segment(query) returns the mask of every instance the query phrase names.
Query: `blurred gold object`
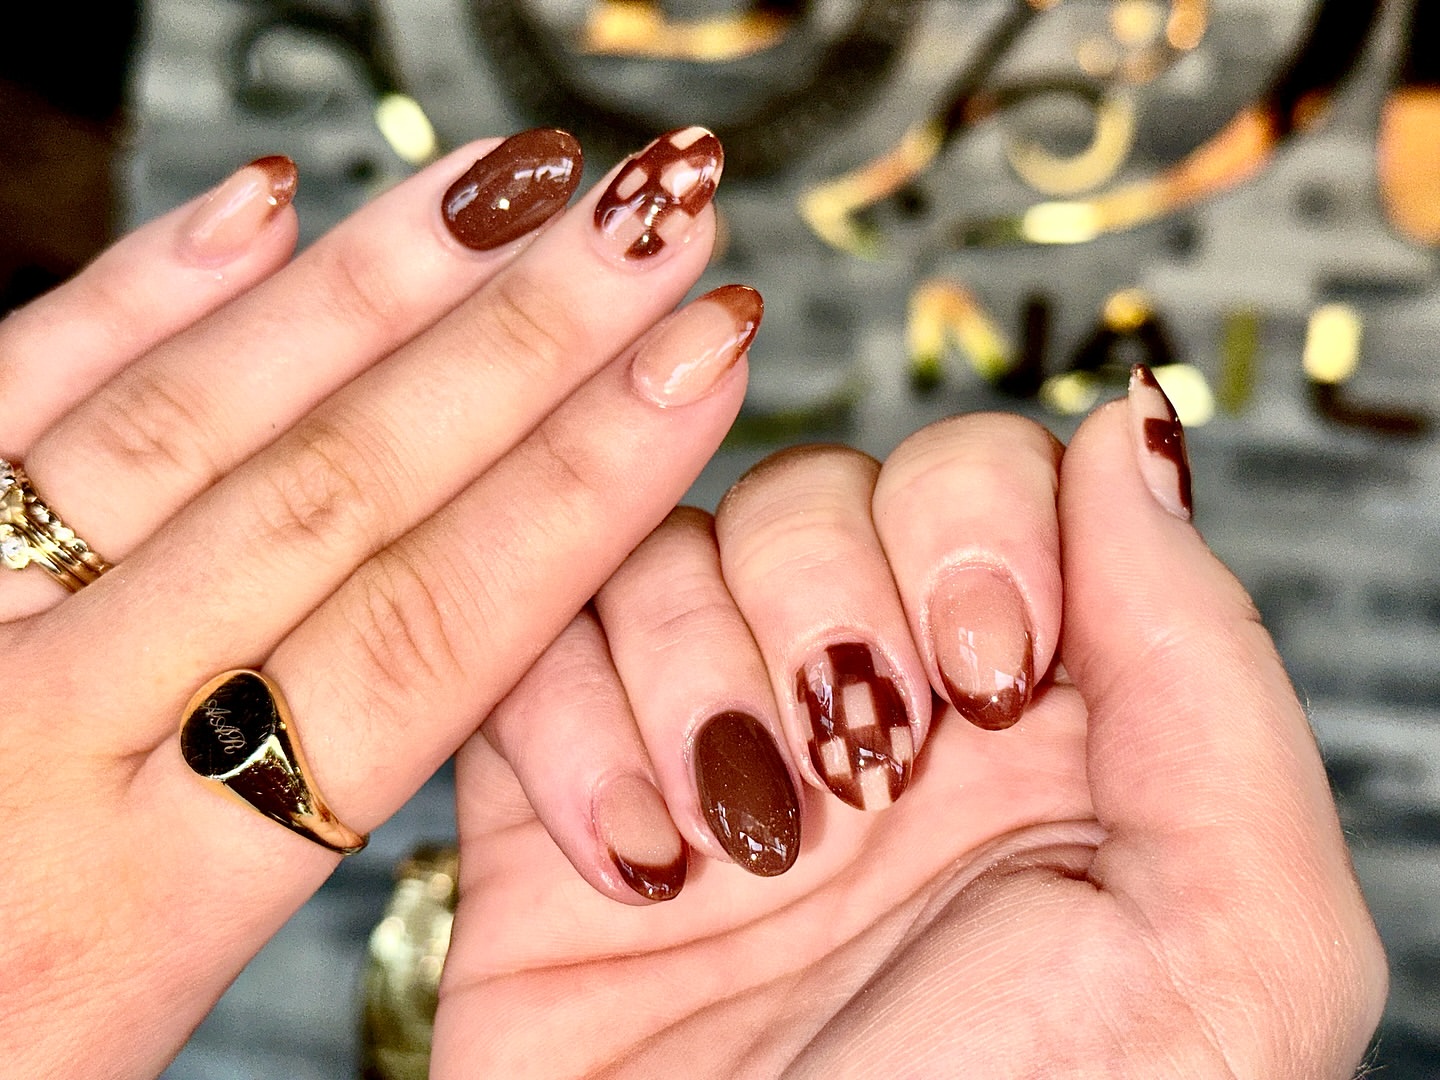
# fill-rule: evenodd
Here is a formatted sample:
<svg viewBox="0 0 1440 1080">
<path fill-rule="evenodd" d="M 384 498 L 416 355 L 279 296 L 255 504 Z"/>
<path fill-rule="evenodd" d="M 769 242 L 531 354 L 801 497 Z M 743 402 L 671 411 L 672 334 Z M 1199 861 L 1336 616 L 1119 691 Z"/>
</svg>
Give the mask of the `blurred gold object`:
<svg viewBox="0 0 1440 1080">
<path fill-rule="evenodd" d="M 952 342 L 963 354 L 974 371 L 989 381 L 996 381 L 1013 367 L 1013 349 L 971 291 L 959 283 L 944 279 L 932 279 L 921 284 L 911 296 L 907 324 L 907 342 L 913 379 L 926 386 L 941 382 L 944 355 Z"/>
<path fill-rule="evenodd" d="M 95 580 L 109 568 L 108 564 L 54 514 L 39 497 L 21 465 L 0 459 L 0 565 L 19 571 L 31 565 L 38 565 L 69 591 L 75 592 Z"/>
<path fill-rule="evenodd" d="M 396 868 L 396 883 L 383 917 L 371 933 L 363 982 L 364 997 L 361 1027 L 361 1075 L 364 1080 L 424 1080 L 429 1074 L 429 1062 L 439 983 L 448 950 L 458 891 L 458 852 L 454 847 L 428 845 L 417 848 Z"/>
<path fill-rule="evenodd" d="M 773 11 L 751 10 L 738 15 L 685 22 L 671 21 L 656 0 L 600 0 L 592 5 L 580 44 L 583 53 L 713 63 L 732 61 L 769 49 L 780 42 L 790 30 L 793 20 Z"/>
<path fill-rule="evenodd" d="M 1440 245 L 1440 87 L 1413 87 L 1394 92 L 1385 104 L 1378 147 L 1381 190 L 1387 217 L 1399 232 L 1414 242 L 1426 245 Z"/>
<path fill-rule="evenodd" d="M 1230 312 L 1225 316 L 1220 349 L 1220 372 L 1216 394 L 1217 401 L 1226 412 L 1232 415 L 1240 414 L 1249 402 L 1256 384 L 1260 337 L 1260 316 L 1256 309 L 1247 307 Z"/>
<path fill-rule="evenodd" d="M 1359 364 L 1362 330 L 1362 322 L 1359 314 L 1352 306 L 1337 303 L 1320 306 L 1313 311 L 1309 320 L 1303 358 L 1303 364 L 1306 374 L 1313 382 L 1332 385 L 1341 383 L 1352 377 Z"/>
<path fill-rule="evenodd" d="M 878 252 L 878 236 L 856 219 L 856 213 L 892 194 L 921 174 L 935 158 L 943 145 L 944 125 L 932 120 L 913 126 L 892 150 L 851 172 L 806 191 L 800 199 L 799 213 L 817 235 L 833 247 L 861 257 L 874 257 Z"/>
</svg>

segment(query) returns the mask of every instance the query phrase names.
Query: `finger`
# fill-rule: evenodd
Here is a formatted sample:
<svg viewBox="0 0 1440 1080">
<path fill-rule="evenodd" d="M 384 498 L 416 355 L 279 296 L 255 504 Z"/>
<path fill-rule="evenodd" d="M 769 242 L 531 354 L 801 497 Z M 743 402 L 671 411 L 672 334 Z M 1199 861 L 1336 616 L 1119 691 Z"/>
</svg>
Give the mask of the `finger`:
<svg viewBox="0 0 1440 1080">
<path fill-rule="evenodd" d="M 616 240 L 596 229 L 593 194 L 538 239 L 521 258 L 433 328 L 339 392 L 297 427 L 212 489 L 125 564 L 75 597 L 75 618 L 91 608 L 113 638 L 119 617 L 152 650 L 170 634 L 183 636 L 186 663 L 140 661 L 162 681 L 193 678 L 190 661 L 212 670 L 251 664 L 341 584 L 354 568 L 446 503 L 526 436 L 555 406 L 680 299 L 704 267 L 715 224 L 707 206 L 686 224 L 691 243 L 676 247 L 673 258 L 635 263 L 622 258 Z M 707 133 L 687 146 L 718 166 L 719 143 Z M 712 171 L 692 178 L 713 192 Z"/>
<path fill-rule="evenodd" d="M 676 897 L 685 881 L 688 852 L 658 788 L 623 687 L 612 663 L 603 632 L 592 611 L 586 610 L 568 626 L 488 718 L 483 731 L 513 769 L 536 814 L 570 862 L 596 890 L 623 902 L 662 901 Z"/>
<path fill-rule="evenodd" d="M 768 459 L 739 482 L 721 502 L 716 521 L 724 578 L 765 658 L 793 752 L 807 780 L 860 809 L 882 809 L 901 795 L 910 779 L 916 753 L 929 727 L 931 693 L 869 511 L 879 466 L 869 456 L 834 446 L 785 452 Z"/>
<path fill-rule="evenodd" d="M 0 435 L 0 457 L 22 457 L 43 430 L 110 377 L 163 340 L 178 333 L 273 273 L 291 255 L 299 229 L 291 204 L 297 185 L 297 172 L 289 158 L 274 156 L 253 161 L 208 193 L 146 225 L 116 243 L 71 280 L 0 321 L 0 399 L 5 402 L 6 424 Z"/>
<path fill-rule="evenodd" d="M 876 527 L 934 689 L 972 723 L 993 731 L 1014 725 L 1029 702 L 1037 674 L 1047 670 L 1059 637 L 1061 596 L 1056 498 L 1060 445 L 1042 427 L 1017 417 L 994 414 L 953 418 L 927 428 L 903 442 L 885 462 L 876 485 L 873 508 Z"/>
<path fill-rule="evenodd" d="M 641 394 L 625 365 L 609 366 L 483 479 L 350 582 L 270 656 L 265 669 L 287 696 L 315 786 L 347 825 L 366 832 L 395 810 L 473 731 L 601 583 L 686 491 L 729 427 L 744 397 L 745 366 L 739 357 L 697 402 L 663 408 Z M 335 866 L 336 856 L 208 788 L 184 764 L 172 737 L 126 776 L 126 820 L 119 835 L 166 838 L 144 853 L 136 901 L 179 913 L 189 954 L 200 959 L 186 973 L 202 988 L 173 1017 L 174 1029 L 187 1032 L 206 1007 L 205 989 L 219 990 Z M 85 704 L 85 712 L 119 726 L 132 721 L 122 695 L 101 692 Z M 520 824 L 539 825 L 520 809 L 511 786 L 497 790 Z M 182 931 L 152 920 L 158 948 Z M 108 752 L 97 737 L 86 748 L 90 757 Z M 203 888 L 196 888 L 196 866 L 205 867 Z M 579 891 L 595 894 L 566 868 Z M 123 1037 L 113 1027 L 92 1037 Z M 94 661 L 108 673 L 107 656 Z"/>
<path fill-rule="evenodd" d="M 500 222 L 497 236 L 517 241 L 515 225 L 533 225 L 562 209 L 579 180 L 579 147 L 564 133 L 540 131 L 467 147 L 404 182 L 341 224 L 280 273 L 132 366 L 45 433 L 27 453 L 26 468 L 40 491 L 65 509 L 67 523 L 113 563 L 123 558 L 177 510 L 267 444 L 335 391 L 447 313 L 518 255 L 524 240 L 477 252 L 461 243 L 446 222 L 447 195 L 458 173 L 486 172 L 478 186 L 492 189 L 527 165 L 533 182 L 511 186 L 517 220 Z M 539 180 L 542 164 L 552 170 Z"/>
<path fill-rule="evenodd" d="M 492 470 L 421 525 L 369 561 L 270 654 L 264 670 L 287 694 L 319 785 L 343 821 L 362 832 L 393 812 L 468 736 L 692 482 L 737 413 L 745 382 L 743 359 L 730 357 L 705 396 L 685 406 L 660 407 L 640 393 L 629 363 L 609 365 Z M 195 780 L 175 754 L 172 733 L 152 757 L 195 797 Z M 674 367 L 688 364 L 692 351 L 673 353 Z M 181 702 L 204 678 L 173 692 Z"/>
<path fill-rule="evenodd" d="M 783 737 L 766 667 L 758 646 L 723 582 L 711 517 L 702 511 L 686 508 L 676 511 L 644 541 L 602 588 L 596 599 L 615 663 L 676 823 L 695 848 L 760 876 L 775 876 L 791 868 L 798 854 L 801 836 L 800 803 L 790 765 L 780 747 Z"/>
<path fill-rule="evenodd" d="M 1179 985 L 1206 986 L 1216 962 L 1213 927 L 1232 920 L 1236 909 L 1257 913 L 1243 947 L 1247 971 L 1266 973 L 1282 1009 L 1295 983 L 1311 984 L 1319 971 L 1369 1025 L 1362 1030 L 1311 1032 L 1320 1041 L 1347 1040 L 1357 1061 L 1384 996 L 1384 960 L 1352 872 L 1322 765 L 1306 716 L 1249 598 L 1189 523 L 1189 473 L 1179 421 L 1149 372 L 1140 367 L 1132 380 L 1129 403 L 1106 406 L 1081 426 L 1063 461 L 1060 500 L 1065 595 L 1063 661 L 1090 710 L 1089 771 L 1096 817 L 1109 834 L 1090 872 L 1091 879 L 1137 906 Z M 1216 1008 L 1242 1035 L 1220 1045 L 1253 1045 L 1253 1017 Z M 1307 1041 L 1302 1028 L 1280 1025 L 1297 1046 Z M 1294 1063 L 1293 1046 L 1275 1059 Z M 1273 1067 L 1240 1070 L 1269 1076 Z M 1284 911 L 1282 921 L 1259 916 Z"/>
</svg>

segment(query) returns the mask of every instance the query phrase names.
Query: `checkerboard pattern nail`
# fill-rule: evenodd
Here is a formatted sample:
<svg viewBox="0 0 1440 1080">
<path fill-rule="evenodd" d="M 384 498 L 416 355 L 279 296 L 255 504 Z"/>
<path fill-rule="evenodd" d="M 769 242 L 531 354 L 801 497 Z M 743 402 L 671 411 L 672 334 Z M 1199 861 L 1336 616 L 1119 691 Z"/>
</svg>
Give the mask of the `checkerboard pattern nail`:
<svg viewBox="0 0 1440 1080">
<path fill-rule="evenodd" d="M 903 698 L 884 657 L 862 642 L 831 645 L 797 674 L 796 696 L 809 718 L 811 734 L 809 748 L 812 764 L 831 791 L 848 804 L 864 810 L 882 809 L 896 800 L 908 784 L 915 755 L 913 731 Z"/>
</svg>

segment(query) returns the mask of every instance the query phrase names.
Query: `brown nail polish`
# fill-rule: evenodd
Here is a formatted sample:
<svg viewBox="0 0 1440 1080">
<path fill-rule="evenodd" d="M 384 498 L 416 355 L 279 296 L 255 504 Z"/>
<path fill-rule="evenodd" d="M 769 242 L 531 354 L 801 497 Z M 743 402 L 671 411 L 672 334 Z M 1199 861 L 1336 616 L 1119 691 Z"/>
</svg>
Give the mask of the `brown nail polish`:
<svg viewBox="0 0 1440 1080">
<path fill-rule="evenodd" d="M 221 265 L 241 255 L 277 213 L 292 202 L 298 187 L 298 169 L 289 157 L 273 155 L 257 159 L 236 172 L 209 193 L 184 226 L 183 241 L 187 256 L 203 266 Z"/>
<path fill-rule="evenodd" d="M 688 850 L 673 823 L 662 795 L 648 779 L 628 774 L 603 784 L 595 797 L 593 815 L 597 831 L 622 879 L 634 892 L 652 901 L 665 901 L 678 895 L 686 879 Z"/>
<path fill-rule="evenodd" d="M 757 876 L 774 877 L 788 870 L 798 855 L 800 840 L 799 801 L 783 758 L 771 735 L 756 717 L 730 710 L 710 718 L 696 734 L 693 749 L 694 772 L 701 808 L 713 834 L 736 863 Z"/>
<path fill-rule="evenodd" d="M 680 241 L 693 220 L 713 198 L 723 167 L 723 152 L 719 140 L 703 127 L 690 127 L 673 131 L 657 139 L 627 162 L 596 204 L 594 223 L 606 245 L 626 260 L 646 260 L 659 254 L 670 244 Z"/>
<path fill-rule="evenodd" d="M 1140 470 L 1145 483 L 1159 504 L 1175 516 L 1187 521 L 1193 517 L 1193 499 L 1192 478 L 1183 426 L 1170 401 L 1163 391 L 1151 370 L 1142 363 L 1132 367 L 1128 399 Z"/>
<path fill-rule="evenodd" d="M 842 643 L 826 648 L 820 658 L 796 673 L 796 699 L 805 710 L 811 726 L 810 755 L 819 776 L 837 797 L 862 810 L 880 810 L 898 799 L 908 784 L 915 754 L 913 733 L 902 695 L 882 655 L 863 643 Z"/>
<path fill-rule="evenodd" d="M 639 347 L 631 367 L 633 385 L 642 396 L 663 407 L 675 407 L 693 403 L 706 395 L 751 345 L 763 314 L 763 302 L 758 291 L 742 285 L 727 285 L 709 292 L 667 320 Z"/>
<path fill-rule="evenodd" d="M 475 250 L 491 250 L 524 236 L 563 209 L 579 185 L 584 159 L 578 142 L 568 133 L 555 129 L 534 129 L 511 136 L 478 161 L 448 188 L 442 199 L 442 215 L 452 235 L 465 246 Z"/>
<path fill-rule="evenodd" d="M 961 566 L 948 571 L 936 585 L 929 602 L 927 619 L 937 665 L 948 700 L 973 725 L 988 730 L 1002 730 L 1016 724 L 1029 702 L 1033 683 L 1033 641 L 1023 600 L 1007 574 L 987 566 Z"/>
</svg>

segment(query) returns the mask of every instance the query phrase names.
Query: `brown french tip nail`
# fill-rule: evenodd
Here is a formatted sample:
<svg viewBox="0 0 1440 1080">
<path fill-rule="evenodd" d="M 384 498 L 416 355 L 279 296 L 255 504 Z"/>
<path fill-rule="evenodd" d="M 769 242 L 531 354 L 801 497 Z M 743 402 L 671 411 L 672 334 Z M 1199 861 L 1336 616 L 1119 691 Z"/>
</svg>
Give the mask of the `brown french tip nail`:
<svg viewBox="0 0 1440 1080">
<path fill-rule="evenodd" d="M 810 723 L 809 752 L 818 775 L 841 801 L 863 810 L 879 810 L 896 801 L 908 785 L 916 751 L 913 732 L 902 694 L 883 655 L 865 643 L 851 642 L 831 645 L 796 674 L 796 696 Z"/>
<path fill-rule="evenodd" d="M 744 285 L 726 285 L 707 293 L 667 320 L 638 350 L 631 366 L 633 384 L 640 395 L 665 408 L 691 404 L 707 395 L 751 345 L 763 316 L 763 300 L 757 291 Z"/>
<path fill-rule="evenodd" d="M 597 832 L 625 884 L 639 895 L 653 901 L 669 900 L 678 895 L 686 879 L 688 850 L 673 823 L 663 796 L 649 780 L 635 775 L 624 775 L 609 781 L 600 788 L 594 799 L 593 816 Z"/>
<path fill-rule="evenodd" d="M 564 209 L 579 184 L 583 167 L 583 154 L 577 141 L 563 130 L 532 129 L 513 135 L 476 162 L 446 190 L 441 203 L 442 218 L 457 241 L 469 248 L 483 251 L 500 247 L 527 234 Z"/>
<path fill-rule="evenodd" d="M 293 201 L 298 185 L 298 170 L 290 158 L 280 155 L 260 157 L 237 171 L 209 193 L 184 225 L 182 242 L 188 256 L 199 265 L 214 266 L 229 262 L 244 252 L 276 214 Z"/>
<path fill-rule="evenodd" d="M 972 724 L 986 730 L 1003 730 L 1017 723 L 1030 700 L 1033 683 L 1033 638 L 1029 630 L 1026 607 L 1009 575 L 987 566 L 961 566 L 948 571 L 937 582 L 928 605 L 928 624 L 936 662 L 947 697 L 954 708 Z"/>
<path fill-rule="evenodd" d="M 1150 369 L 1141 363 L 1133 367 L 1129 384 L 1128 401 L 1133 437 L 1142 478 L 1155 499 L 1166 511 L 1188 522 L 1193 518 L 1192 476 L 1183 427 L 1175 410 Z"/>
<path fill-rule="evenodd" d="M 666 133 L 628 160 L 600 198 L 594 212 L 594 223 L 604 249 L 623 261 L 651 260 L 669 247 L 684 242 L 694 221 L 714 196 L 723 168 L 723 151 L 719 140 L 704 127 L 693 126 Z"/>
<path fill-rule="evenodd" d="M 758 719 L 738 711 L 726 711 L 708 719 L 695 736 L 693 747 L 693 768 L 701 808 L 712 833 L 735 862 L 753 874 L 765 877 L 777 876 L 790 868 L 798 855 L 800 843 L 800 804 L 783 757 L 770 733 Z"/>
</svg>

